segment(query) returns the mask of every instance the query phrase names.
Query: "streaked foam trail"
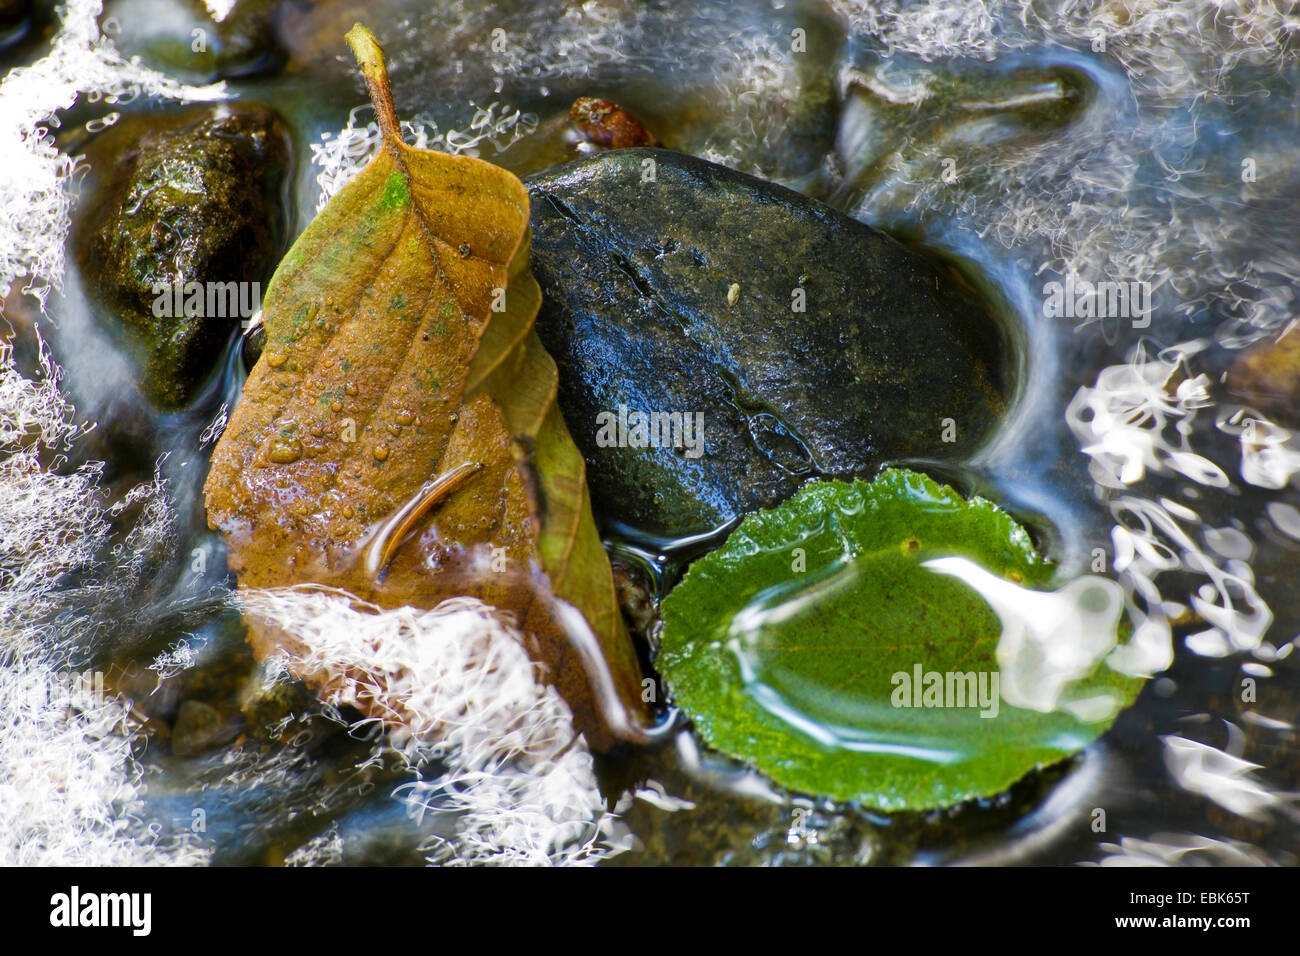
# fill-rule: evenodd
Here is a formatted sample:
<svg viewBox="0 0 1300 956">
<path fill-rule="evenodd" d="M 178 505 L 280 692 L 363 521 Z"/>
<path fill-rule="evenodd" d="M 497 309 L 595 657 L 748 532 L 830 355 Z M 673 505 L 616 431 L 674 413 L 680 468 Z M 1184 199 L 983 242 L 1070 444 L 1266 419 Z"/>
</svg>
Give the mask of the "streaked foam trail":
<svg viewBox="0 0 1300 956">
<path fill-rule="evenodd" d="M 538 126 L 538 117 L 495 101 L 484 107 L 475 107 L 475 114 L 465 128 L 442 130 L 435 121 L 403 121 L 401 125 L 404 141 L 415 148 L 434 149 L 456 155 L 478 156 L 486 143 L 498 152 L 532 132 Z M 361 116 L 373 113 L 373 107 L 365 104 L 350 111 L 348 123 L 341 131 L 324 133 L 321 142 L 311 144 L 314 164 L 321 168 L 316 178 L 319 191 L 316 207 L 318 211 L 378 154 L 382 144 L 382 135 L 377 121 L 361 122 Z"/>
<path fill-rule="evenodd" d="M 536 667 L 523 648 L 523 638 L 493 609 L 472 598 L 451 598 L 429 612 L 412 609 L 383 610 L 336 591 L 306 587 L 240 592 L 245 614 L 290 633 L 301 646 L 292 670 L 326 675 L 321 694 L 328 703 L 361 705 L 392 729 L 391 740 L 416 767 L 434 759 L 447 767 L 441 775 L 399 789 L 413 816 L 418 819 L 431 809 L 458 815 L 456 834 L 428 847 L 431 863 L 591 864 L 616 853 L 622 833 L 614 814 L 607 813 L 595 779 L 592 756 L 576 734 L 570 709 L 553 687 L 539 681 Z"/>
<path fill-rule="evenodd" d="M 1176 735 L 1167 735 L 1162 738 L 1164 746 L 1164 760 L 1167 768 L 1184 789 L 1205 796 L 1231 812 L 1255 820 L 1266 819 L 1268 811 L 1283 805 L 1279 795 L 1268 789 L 1254 774 L 1261 766 L 1209 745 Z"/>
<path fill-rule="evenodd" d="M 1167 627 L 1160 619 L 1177 617 L 1189 607 L 1209 626 L 1185 639 L 1189 649 L 1206 656 L 1223 656 L 1248 650 L 1266 660 L 1274 658 L 1277 649 L 1262 640 L 1274 617 L 1255 588 L 1248 554 L 1219 554 L 1214 546 L 1225 530 L 1206 527 L 1198 514 L 1185 504 L 1162 497 L 1151 499 L 1134 494 L 1117 494 L 1108 503 L 1117 523 L 1112 529 L 1113 566 L 1129 594 L 1141 605 L 1143 627 Z M 1141 343 L 1133 349 L 1128 362 L 1103 369 L 1094 386 L 1078 389 L 1065 415 L 1090 462 L 1090 474 L 1101 488 L 1119 490 L 1140 484 L 1149 473 L 1178 475 L 1204 486 L 1222 488 L 1231 484 L 1223 469 L 1193 449 L 1194 424 L 1199 412 L 1210 405 L 1207 376 L 1192 374 L 1188 363 L 1209 344 L 1200 339 L 1167 349 L 1152 357 Z M 1205 576 L 1207 583 L 1181 600 L 1163 595 L 1157 582 L 1159 575 L 1183 571 Z"/>
<path fill-rule="evenodd" d="M 207 862 L 208 851 L 188 837 L 163 839 L 145 815 L 143 771 L 134 754 L 139 730 L 123 700 L 98 696 L 94 687 L 69 677 L 69 625 L 59 623 L 56 614 L 63 602 L 62 583 L 70 573 L 89 573 L 83 593 L 135 587 L 140 578 L 131 574 L 132 555 L 122 555 L 128 566 L 95 570 L 110 543 L 109 509 L 99 488 L 100 467 L 94 464 L 57 474 L 44 461 L 69 447 L 83 435 L 58 387 L 57 369 L 43 351 L 43 372 L 34 382 L 14 370 L 11 343 L 0 342 L 0 689 L 0 865 L 96 865 L 191 864 Z M 147 507 L 134 533 L 137 542 L 165 540 L 171 524 L 166 510 L 147 506 L 160 500 L 162 489 L 157 483 L 139 487 L 118 503 L 143 502 Z"/>
<path fill-rule="evenodd" d="M 1164 867 L 1198 865 L 1231 866 L 1267 866 L 1275 864 L 1264 852 L 1241 841 L 1217 839 L 1202 835 L 1182 833 L 1156 833 L 1148 840 L 1124 836 L 1118 844 L 1105 843 L 1100 846 L 1106 852 L 1097 865 L 1108 867 Z"/>
</svg>

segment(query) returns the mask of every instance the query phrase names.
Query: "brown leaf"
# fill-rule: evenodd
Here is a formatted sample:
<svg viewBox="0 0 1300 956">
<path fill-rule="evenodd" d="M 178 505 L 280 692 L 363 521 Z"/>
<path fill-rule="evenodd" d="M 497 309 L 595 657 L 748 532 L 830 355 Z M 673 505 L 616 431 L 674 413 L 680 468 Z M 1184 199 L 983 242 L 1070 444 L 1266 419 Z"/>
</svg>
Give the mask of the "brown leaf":
<svg viewBox="0 0 1300 956">
<path fill-rule="evenodd" d="M 517 177 L 483 161 L 410 148 L 401 142 L 380 48 L 359 24 L 348 37 L 362 65 L 384 132 L 384 150 L 322 210 L 287 255 L 267 290 L 263 313 L 268 341 L 213 457 L 205 492 L 210 525 L 226 534 L 231 568 L 246 589 L 309 582 L 338 587 L 382 606 L 432 606 L 448 596 L 471 595 L 514 613 L 595 748 L 644 737 L 639 663 L 619 612 L 608 562 L 594 524 L 585 481 L 585 466 L 556 407 L 557 369 L 532 330 L 541 295 L 527 267 L 528 197 Z M 293 636 L 261 631 L 250 621 L 250 638 L 263 655 Z"/>
</svg>

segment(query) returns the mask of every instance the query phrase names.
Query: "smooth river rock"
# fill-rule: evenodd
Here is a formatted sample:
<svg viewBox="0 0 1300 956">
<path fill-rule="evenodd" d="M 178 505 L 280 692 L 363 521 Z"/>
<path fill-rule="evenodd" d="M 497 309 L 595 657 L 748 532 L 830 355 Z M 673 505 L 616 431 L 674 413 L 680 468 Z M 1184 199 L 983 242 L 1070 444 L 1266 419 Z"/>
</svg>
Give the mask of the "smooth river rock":
<svg viewBox="0 0 1300 956">
<path fill-rule="evenodd" d="M 986 438 L 1004 410 L 1007 393 L 1003 330 L 953 270 L 905 247 L 893 238 L 787 189 L 687 155 L 656 149 L 627 149 L 580 159 L 528 181 L 532 206 L 532 268 L 544 291 L 537 331 L 560 367 L 561 409 L 589 465 L 588 478 L 597 510 L 605 519 L 649 536 L 677 538 L 717 528 L 739 515 L 781 502 L 809 477 L 871 476 L 883 462 L 909 458 L 961 461 Z M 664 447 L 687 435 L 660 436 L 660 447 L 636 447 L 635 412 L 703 416 L 703 447 Z M 625 407 L 628 429 L 618 428 Z"/>
</svg>

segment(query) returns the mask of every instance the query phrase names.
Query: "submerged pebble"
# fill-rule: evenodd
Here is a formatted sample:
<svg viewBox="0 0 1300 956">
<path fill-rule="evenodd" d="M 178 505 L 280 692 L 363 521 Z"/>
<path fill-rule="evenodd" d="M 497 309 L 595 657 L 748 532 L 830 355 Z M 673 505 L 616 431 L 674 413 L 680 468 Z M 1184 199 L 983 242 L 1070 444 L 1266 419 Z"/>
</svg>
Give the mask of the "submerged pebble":
<svg viewBox="0 0 1300 956">
<path fill-rule="evenodd" d="M 228 743 L 238 731 L 231 721 L 227 721 L 216 708 L 197 700 L 186 700 L 181 705 L 172 729 L 172 751 L 179 756 L 196 756 Z"/>
<path fill-rule="evenodd" d="M 1233 364 L 1227 376 L 1227 384 L 1229 391 L 1261 412 L 1276 417 L 1282 424 L 1293 427 L 1300 423 L 1300 413 L 1296 412 L 1300 404 L 1300 332 L 1289 330 L 1276 339 L 1256 346 L 1242 353 Z"/>
<path fill-rule="evenodd" d="M 636 117 L 615 103 L 606 100 L 580 96 L 571 106 L 570 117 L 581 132 L 591 143 L 608 146 L 616 149 L 658 145 L 657 140 Z"/>
<path fill-rule="evenodd" d="M 131 27 L 120 34 L 116 43 L 126 56 L 139 56 L 143 63 L 178 77 L 197 82 L 221 78 L 233 78 L 266 72 L 280 65 L 284 58 L 276 38 L 275 19 L 277 8 L 284 5 L 282 0 L 235 0 L 228 13 L 217 22 L 203 0 L 110 0 L 105 6 L 105 15 Z"/>
</svg>

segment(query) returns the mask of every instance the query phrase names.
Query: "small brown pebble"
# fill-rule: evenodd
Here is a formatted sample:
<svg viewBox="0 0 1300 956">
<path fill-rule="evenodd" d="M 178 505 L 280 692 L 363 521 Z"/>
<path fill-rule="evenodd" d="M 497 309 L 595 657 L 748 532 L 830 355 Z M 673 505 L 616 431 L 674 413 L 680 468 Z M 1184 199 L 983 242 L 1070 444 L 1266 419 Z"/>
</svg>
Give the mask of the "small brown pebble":
<svg viewBox="0 0 1300 956">
<path fill-rule="evenodd" d="M 570 110 L 571 119 L 589 141 L 616 149 L 658 145 L 658 141 L 637 118 L 611 101 L 581 96 L 573 104 Z"/>
</svg>

